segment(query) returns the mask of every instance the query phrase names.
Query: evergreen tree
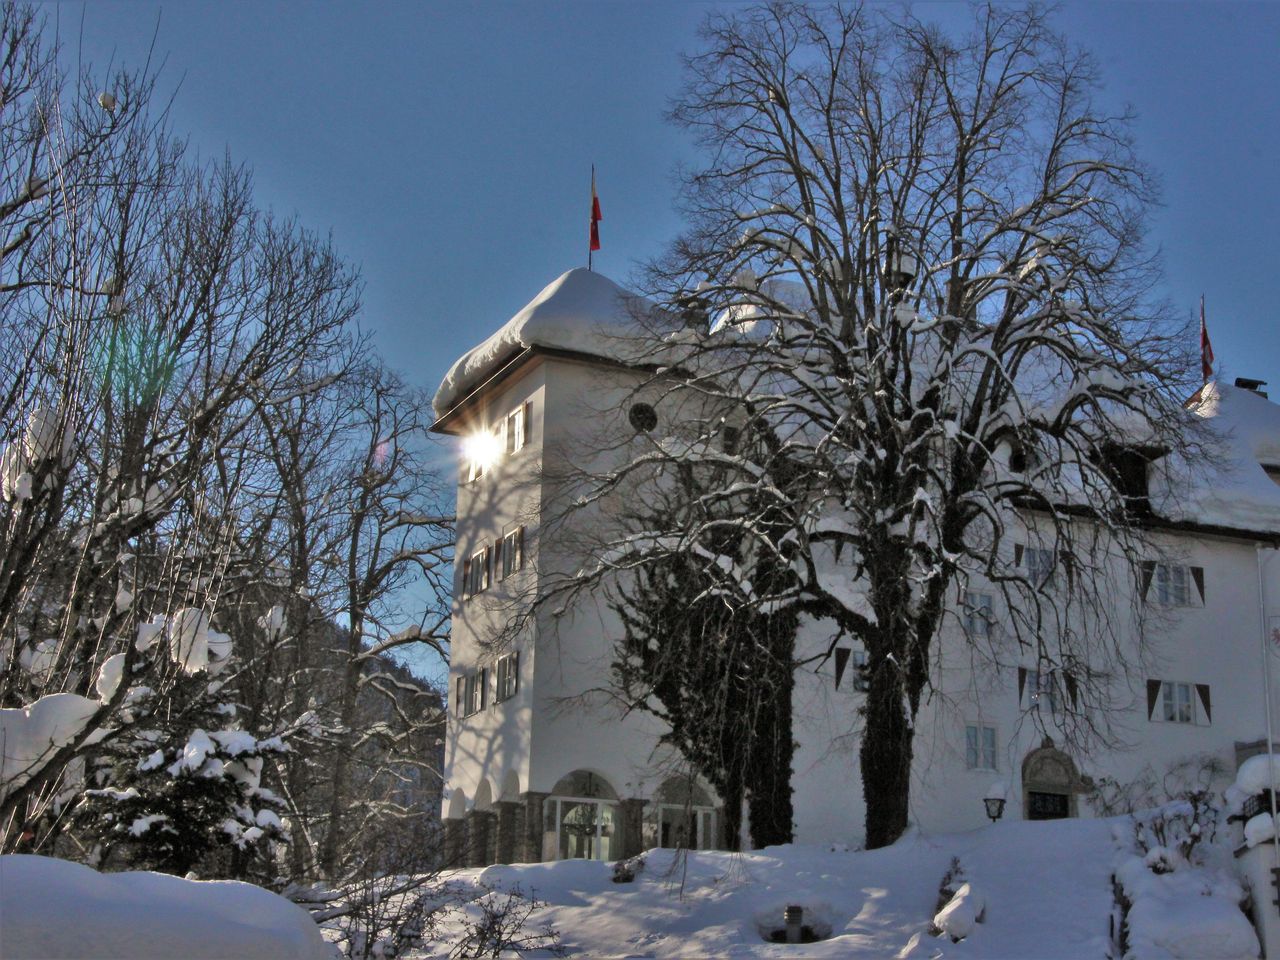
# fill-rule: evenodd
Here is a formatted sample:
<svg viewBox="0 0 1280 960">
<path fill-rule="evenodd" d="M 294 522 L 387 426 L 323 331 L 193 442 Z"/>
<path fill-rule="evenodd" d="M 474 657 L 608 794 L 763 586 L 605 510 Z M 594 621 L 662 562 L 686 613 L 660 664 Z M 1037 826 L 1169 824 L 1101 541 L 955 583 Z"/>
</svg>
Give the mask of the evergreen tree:
<svg viewBox="0 0 1280 960">
<path fill-rule="evenodd" d="M 285 804 L 260 782 L 265 759 L 288 749 L 279 737 L 260 738 L 238 727 L 235 705 L 222 695 L 223 684 L 204 670 L 179 677 L 162 699 L 147 691 L 131 706 L 137 717 L 129 732 L 112 740 L 93 761 L 93 789 L 87 789 L 74 814 L 75 825 L 94 850 L 93 859 L 100 865 L 118 862 L 137 868 L 182 875 L 194 870 L 232 876 L 245 876 L 255 854 L 269 854 L 275 844 L 289 841 L 279 814 Z M 209 858 L 222 854 L 216 863 Z"/>
</svg>

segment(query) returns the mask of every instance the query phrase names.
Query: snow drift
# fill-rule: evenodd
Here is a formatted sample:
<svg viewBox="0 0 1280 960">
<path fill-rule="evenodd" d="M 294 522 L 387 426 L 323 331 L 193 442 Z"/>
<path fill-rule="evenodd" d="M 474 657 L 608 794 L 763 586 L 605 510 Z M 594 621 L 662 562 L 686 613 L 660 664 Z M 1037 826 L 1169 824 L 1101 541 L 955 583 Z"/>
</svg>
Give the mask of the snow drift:
<svg viewBox="0 0 1280 960">
<path fill-rule="evenodd" d="M 7 960 L 34 958 L 129 958 L 135 960 L 170 958 L 261 960 L 333 960 L 334 952 L 305 911 L 274 893 L 248 883 L 232 881 L 195 881 L 149 872 L 102 874 L 84 865 L 45 857 L 16 855 L 0 857 L 0 951 Z"/>
</svg>

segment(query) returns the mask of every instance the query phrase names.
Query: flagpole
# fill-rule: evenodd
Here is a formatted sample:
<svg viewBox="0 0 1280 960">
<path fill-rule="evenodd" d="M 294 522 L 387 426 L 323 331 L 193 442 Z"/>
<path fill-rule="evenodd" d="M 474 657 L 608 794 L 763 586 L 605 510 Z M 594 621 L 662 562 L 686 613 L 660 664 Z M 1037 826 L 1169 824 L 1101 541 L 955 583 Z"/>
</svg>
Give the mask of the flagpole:
<svg viewBox="0 0 1280 960">
<path fill-rule="evenodd" d="M 596 189 L 594 162 L 591 166 L 591 201 L 589 221 L 588 270 L 593 270 L 593 251 L 600 248 L 598 223 L 602 218 L 599 201 Z"/>
</svg>

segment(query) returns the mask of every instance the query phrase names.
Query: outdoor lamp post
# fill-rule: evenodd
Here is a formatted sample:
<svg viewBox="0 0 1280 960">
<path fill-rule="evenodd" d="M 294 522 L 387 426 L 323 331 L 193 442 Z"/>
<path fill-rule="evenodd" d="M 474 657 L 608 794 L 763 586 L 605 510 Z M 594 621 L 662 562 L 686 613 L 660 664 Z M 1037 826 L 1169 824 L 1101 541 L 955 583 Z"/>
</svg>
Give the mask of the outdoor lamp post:
<svg viewBox="0 0 1280 960">
<path fill-rule="evenodd" d="M 983 800 L 985 806 L 987 815 L 993 823 L 1001 818 L 1006 802 L 1005 798 L 1001 797 L 988 797 Z"/>
</svg>

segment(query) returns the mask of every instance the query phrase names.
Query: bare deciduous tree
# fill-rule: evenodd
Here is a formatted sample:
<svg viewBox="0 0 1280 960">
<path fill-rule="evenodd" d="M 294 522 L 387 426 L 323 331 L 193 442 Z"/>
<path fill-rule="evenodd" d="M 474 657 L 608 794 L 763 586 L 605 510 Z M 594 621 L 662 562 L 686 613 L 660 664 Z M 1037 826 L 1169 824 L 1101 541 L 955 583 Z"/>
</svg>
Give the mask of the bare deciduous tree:
<svg viewBox="0 0 1280 960">
<path fill-rule="evenodd" d="M 1167 322 L 1152 294 L 1157 268 L 1143 248 L 1143 221 L 1155 188 L 1131 147 L 1128 119 L 1099 109 L 1092 61 L 1055 34 L 1039 7 L 981 6 L 962 35 L 949 33 L 906 12 L 779 3 L 709 17 L 672 119 L 695 134 L 710 160 L 684 177 L 688 229 L 648 272 L 648 290 L 666 309 L 648 317 L 667 363 L 637 389 L 662 415 L 661 437 L 615 471 L 577 477 L 560 522 L 567 530 L 586 509 L 598 518 L 597 564 L 549 590 L 557 602 L 591 584 L 613 583 L 623 605 L 633 570 L 677 559 L 698 569 L 696 600 L 764 613 L 787 608 L 831 626 L 827 657 L 840 635 L 856 638 L 867 652 L 860 755 L 868 847 L 890 844 L 906 828 L 916 717 L 934 682 L 941 627 L 962 608 L 969 585 L 994 591 L 1008 630 L 968 636 L 974 663 L 1009 664 L 1028 657 L 1074 684 L 1055 723 L 1076 742 L 1108 735 L 1107 719 L 1138 663 L 1121 603 L 1146 555 L 1150 505 L 1144 485 L 1151 461 L 1197 447 L 1180 408 L 1189 339 Z M 756 581 L 762 564 L 789 574 Z M 691 497 L 671 478 L 697 477 Z"/>
</svg>

